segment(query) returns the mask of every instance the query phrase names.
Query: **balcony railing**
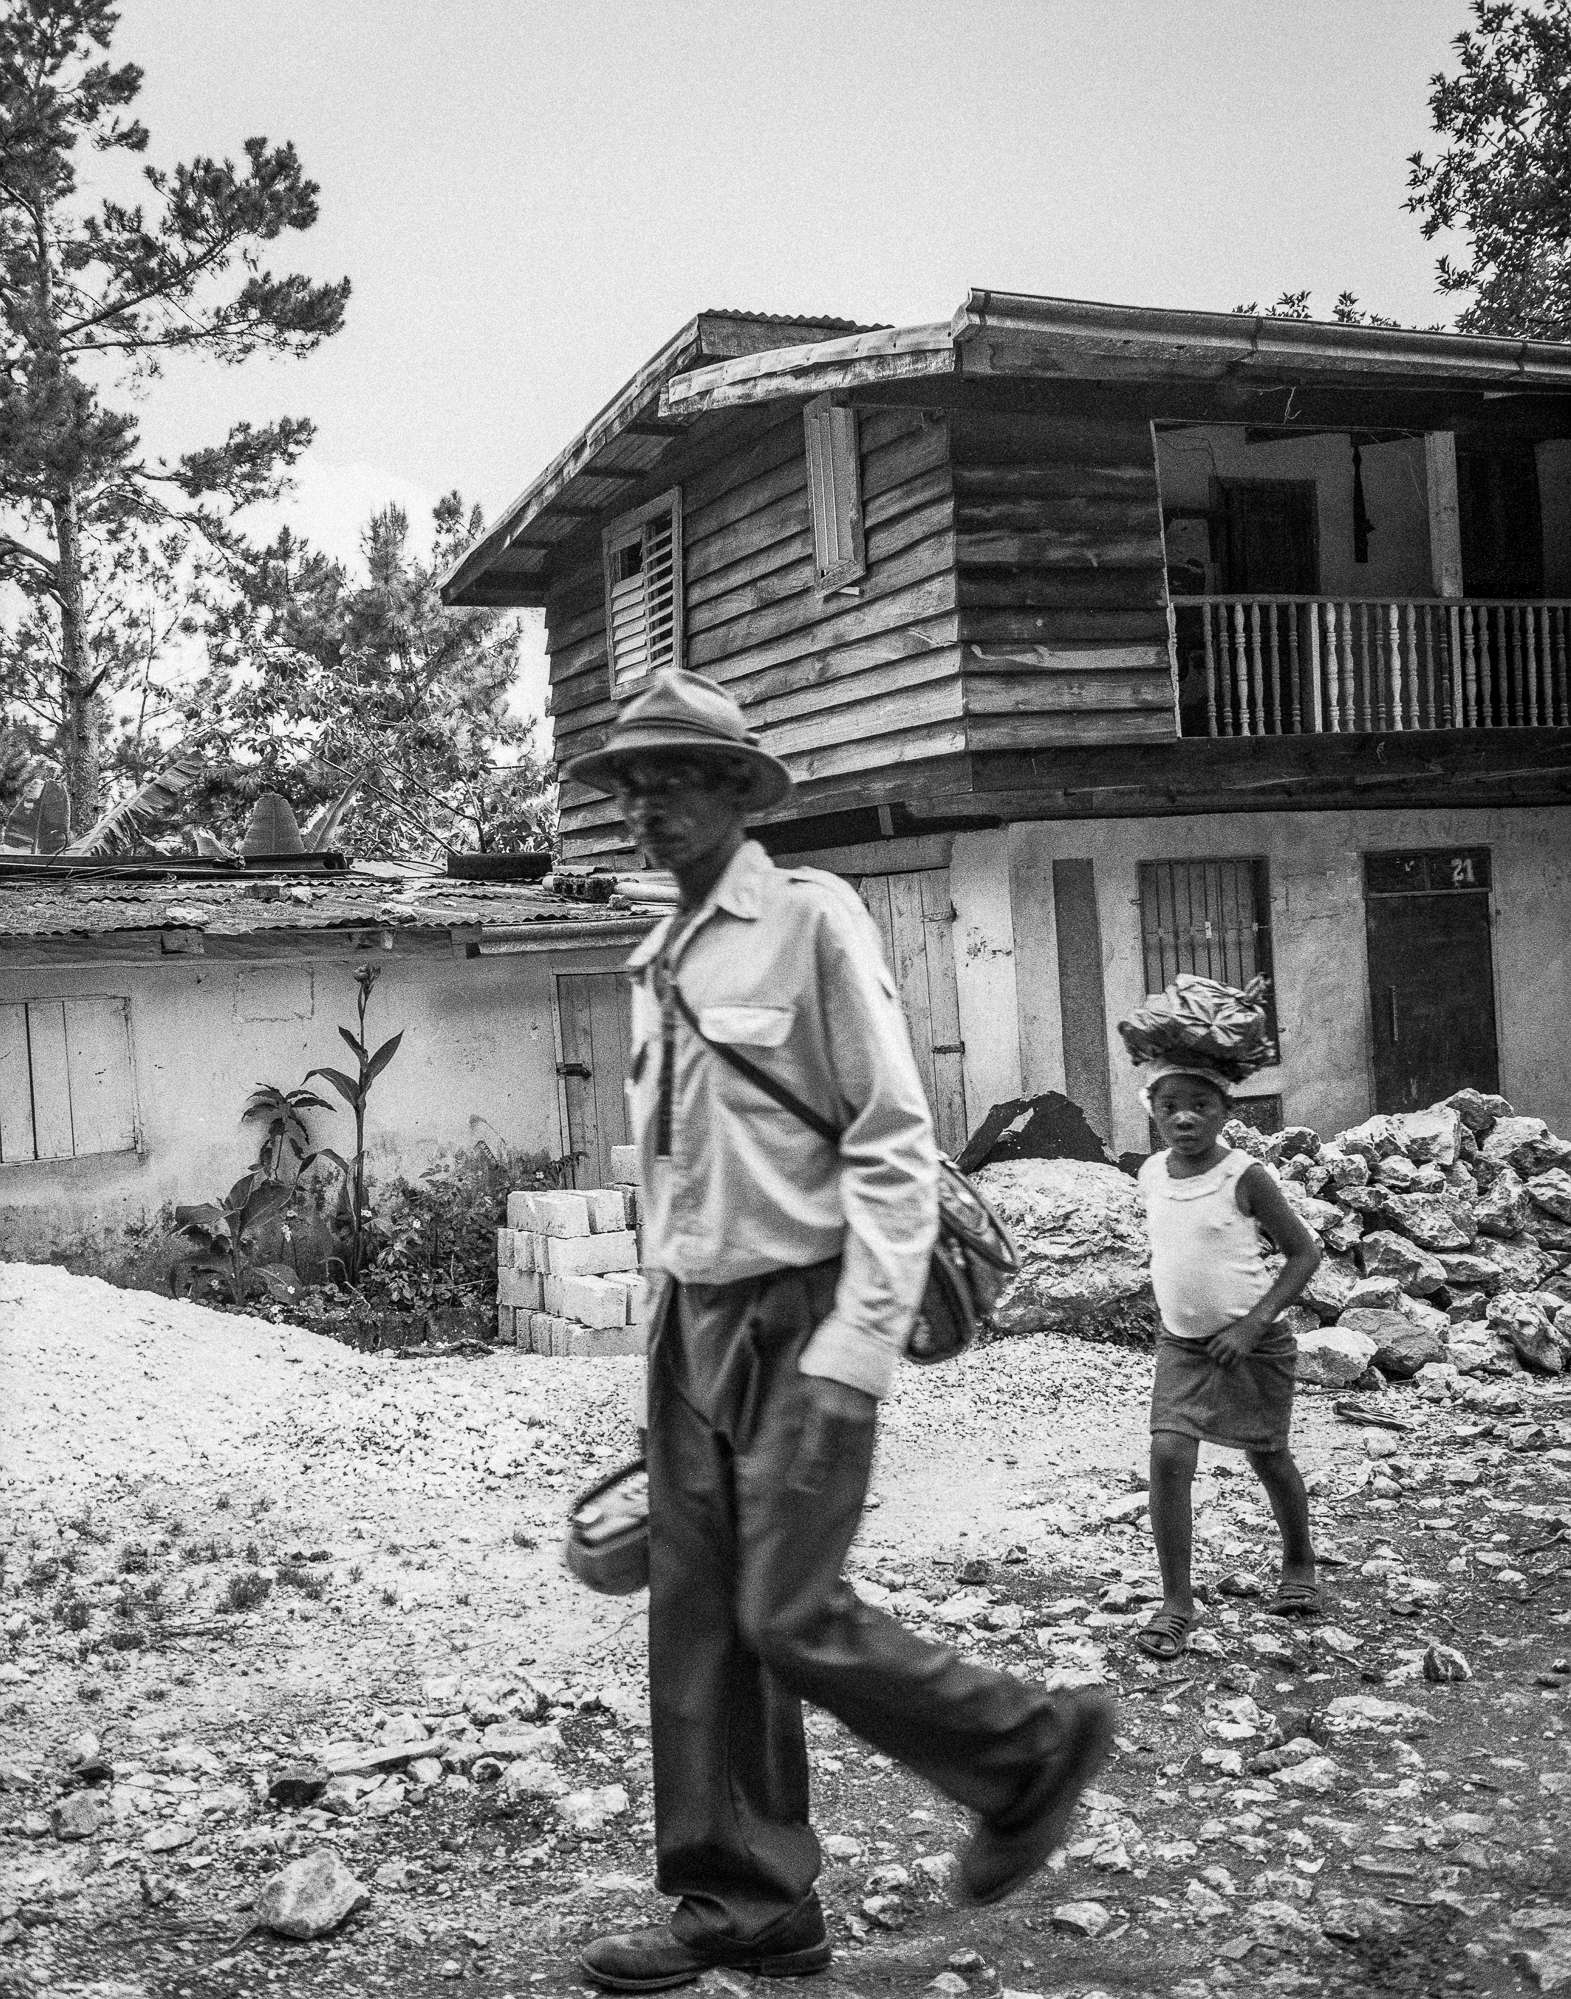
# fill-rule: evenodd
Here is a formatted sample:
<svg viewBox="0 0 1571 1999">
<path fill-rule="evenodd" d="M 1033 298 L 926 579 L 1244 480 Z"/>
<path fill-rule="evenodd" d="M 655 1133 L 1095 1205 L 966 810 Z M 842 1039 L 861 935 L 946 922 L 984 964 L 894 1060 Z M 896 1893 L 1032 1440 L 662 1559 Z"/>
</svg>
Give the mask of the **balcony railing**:
<svg viewBox="0 0 1571 1999">
<path fill-rule="evenodd" d="M 1433 598 L 1348 599 L 1271 595 L 1173 597 L 1181 673 L 1182 732 L 1239 737 L 1309 733 L 1571 726 L 1570 600 L 1445 600 Z"/>
</svg>

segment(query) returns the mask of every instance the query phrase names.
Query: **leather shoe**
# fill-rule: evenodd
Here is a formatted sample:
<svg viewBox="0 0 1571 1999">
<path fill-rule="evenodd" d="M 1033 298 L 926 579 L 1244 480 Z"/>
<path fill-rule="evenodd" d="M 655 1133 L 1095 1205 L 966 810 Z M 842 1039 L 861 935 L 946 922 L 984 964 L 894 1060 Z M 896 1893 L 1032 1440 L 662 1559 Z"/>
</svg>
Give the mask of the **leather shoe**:
<svg viewBox="0 0 1571 1999">
<path fill-rule="evenodd" d="M 675 1938 L 668 1927 L 605 1936 L 592 1941 L 579 1956 L 579 1966 L 587 1978 L 601 1990 L 622 1993 L 656 1992 L 695 1982 L 708 1970 L 726 1968 L 770 1978 L 805 1976 L 828 1969 L 832 1956 L 820 1909 L 812 1905 L 753 1940 L 686 1944 Z"/>
<path fill-rule="evenodd" d="M 982 1823 L 959 1861 L 960 1898 L 975 1904 L 995 1903 L 1009 1895 L 1045 1863 L 1061 1842 L 1081 1793 L 1106 1760 L 1114 1733 L 1114 1707 L 1106 1696 L 1090 1691 L 1065 1696 L 1068 1709 L 1063 1740 L 1033 1771 L 1018 1802 L 1005 1814 Z"/>
</svg>

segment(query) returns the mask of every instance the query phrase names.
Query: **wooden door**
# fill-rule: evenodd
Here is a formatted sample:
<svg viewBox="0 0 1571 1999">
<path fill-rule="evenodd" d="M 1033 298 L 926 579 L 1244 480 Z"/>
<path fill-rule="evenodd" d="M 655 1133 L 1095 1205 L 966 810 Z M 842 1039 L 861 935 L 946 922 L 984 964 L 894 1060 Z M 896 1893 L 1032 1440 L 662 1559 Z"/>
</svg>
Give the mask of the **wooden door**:
<svg viewBox="0 0 1571 1999">
<path fill-rule="evenodd" d="M 858 890 L 878 929 L 899 991 L 919 1071 L 931 1105 L 940 1149 L 953 1156 L 963 1148 L 968 1135 L 953 937 L 953 918 L 947 867 L 910 873 L 862 877 Z"/>
<path fill-rule="evenodd" d="M 1482 891 L 1371 895 L 1366 902 L 1376 1111 L 1395 1112 L 1424 1108 L 1464 1086 L 1495 1093 L 1499 1081 L 1488 895 Z"/>
<path fill-rule="evenodd" d="M 1220 488 L 1222 589 L 1229 594 L 1318 594 L 1319 584 L 1315 482 L 1307 481 L 1246 480 L 1218 482 Z"/>
<path fill-rule="evenodd" d="M 630 1142 L 625 1086 L 630 1061 L 631 995 L 627 977 L 619 972 L 559 975 L 557 985 L 562 1057 L 559 1067 L 566 1100 L 569 1151 L 574 1161 L 575 1184 L 583 1188 L 605 1187 L 611 1183 L 611 1147 Z"/>
</svg>

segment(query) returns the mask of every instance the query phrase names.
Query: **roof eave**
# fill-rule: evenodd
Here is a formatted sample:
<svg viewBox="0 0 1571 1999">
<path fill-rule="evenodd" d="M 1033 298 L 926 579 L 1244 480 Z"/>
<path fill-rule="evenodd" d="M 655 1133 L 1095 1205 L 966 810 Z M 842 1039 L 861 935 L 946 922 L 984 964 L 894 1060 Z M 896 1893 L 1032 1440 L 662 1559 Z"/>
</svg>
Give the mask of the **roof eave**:
<svg viewBox="0 0 1571 1999">
<path fill-rule="evenodd" d="M 949 325 L 966 375 L 1055 376 L 1071 379 L 1161 378 L 1214 379 L 1250 372 L 1438 380 L 1462 388 L 1571 390 L 1571 345 L 1485 336 L 1273 318 L 1266 315 L 1187 311 L 973 290 Z"/>
</svg>

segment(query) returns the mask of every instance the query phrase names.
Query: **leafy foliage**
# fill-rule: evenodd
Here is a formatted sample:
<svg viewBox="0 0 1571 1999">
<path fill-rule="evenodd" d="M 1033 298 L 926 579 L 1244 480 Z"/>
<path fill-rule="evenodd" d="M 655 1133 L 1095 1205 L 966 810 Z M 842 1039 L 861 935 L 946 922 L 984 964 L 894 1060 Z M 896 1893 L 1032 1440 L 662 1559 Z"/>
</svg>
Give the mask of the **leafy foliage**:
<svg viewBox="0 0 1571 1999">
<path fill-rule="evenodd" d="M 268 1222 L 279 1219 L 292 1197 L 293 1188 L 253 1171 L 239 1178 L 225 1195 L 212 1202 L 175 1208 L 176 1229 L 196 1246 L 196 1253 L 171 1267 L 171 1285 L 177 1294 L 183 1291 L 198 1297 L 209 1287 L 220 1286 L 233 1305 L 241 1306 L 260 1288 L 279 1300 L 287 1300 L 299 1290 L 296 1274 L 287 1264 L 257 1261 L 257 1235 Z"/>
<path fill-rule="evenodd" d="M 189 610 L 196 546 L 226 560 L 237 545 L 229 523 L 235 509 L 277 493 L 312 432 L 304 419 L 233 423 L 225 437 L 168 463 L 147 457 L 128 397 L 172 355 L 202 355 L 233 364 L 259 351 L 303 356 L 341 326 L 349 282 L 321 284 L 264 267 L 264 247 L 317 221 L 317 193 L 291 145 L 248 138 L 242 164 L 203 156 L 172 168 L 143 166 L 144 199 L 91 198 L 78 183 L 83 154 L 129 159 L 147 152 L 149 132 L 129 111 L 142 86 L 139 68 L 105 59 L 119 19 L 111 0 L 9 0 L 0 17 L 0 497 L 20 531 L 0 536 L 0 576 L 23 591 L 28 612 L 0 650 L 0 699 L 64 777 L 77 827 L 100 812 L 103 738 L 109 702 L 144 673 L 141 719 L 145 724 L 159 629 L 176 629 Z"/>
<path fill-rule="evenodd" d="M 435 584 L 440 571 L 482 522 L 453 492 L 437 506 L 429 556 L 411 552 L 408 517 L 394 506 L 374 514 L 363 539 L 367 581 L 356 586 L 342 568 L 286 532 L 239 567 L 235 595 L 210 603 L 211 671 L 189 697 L 189 714 L 224 713 L 234 762 L 213 778 L 204 803 L 216 828 L 234 836 L 259 792 L 274 788 L 290 796 L 298 812 L 355 788 L 343 805 L 344 840 L 359 850 L 432 857 L 446 848 L 504 852 L 549 840 L 554 829 L 546 777 L 533 749 L 534 724 L 509 712 L 508 695 L 518 672 L 519 624 L 512 614 L 444 607 Z"/>
<path fill-rule="evenodd" d="M 319 1075 L 339 1093 L 354 1114 L 355 1148 L 352 1162 L 326 1147 L 319 1154 L 337 1166 L 343 1175 L 343 1271 L 345 1282 L 353 1286 L 359 1279 L 367 1247 L 367 1196 L 365 1162 L 365 1124 L 369 1095 L 377 1078 L 392 1060 L 402 1040 L 402 1029 L 371 1052 L 365 1038 L 365 1019 L 370 996 L 382 968 L 369 962 L 357 970 L 357 1032 L 341 1026 L 338 1031 L 357 1059 L 357 1074 L 352 1077 L 333 1067 L 317 1067 L 308 1072 L 306 1082 Z"/>
<path fill-rule="evenodd" d="M 1437 157 L 1411 156 L 1408 208 L 1420 215 L 1426 240 L 1445 230 L 1461 230 L 1471 241 L 1465 260 L 1437 259 L 1437 282 L 1441 292 L 1470 300 L 1456 318 L 1461 331 L 1565 340 L 1571 332 L 1571 0 L 1549 0 L 1539 9 L 1516 0 L 1472 0 L 1473 26 L 1454 38 L 1458 70 L 1431 78 L 1430 109 L 1435 130 L 1449 142 Z"/>
<path fill-rule="evenodd" d="M 242 1113 L 242 1123 L 265 1123 L 255 1170 L 268 1178 L 292 1189 L 319 1154 L 311 1148 L 311 1137 L 306 1120 L 306 1112 L 321 1109 L 333 1114 L 333 1107 L 322 1097 L 302 1086 L 286 1091 L 273 1084 L 257 1084 Z"/>
<path fill-rule="evenodd" d="M 1345 289 L 1338 296 L 1331 313 L 1331 322 L 1351 326 L 1367 325 L 1390 328 L 1398 326 L 1398 321 L 1361 308 L 1355 295 Z M 1263 317 L 1299 321 L 1311 321 L 1315 317 L 1310 306 L 1312 292 L 1306 289 L 1296 292 L 1283 292 L 1272 305 L 1264 309 Z M 1261 309 L 1256 301 L 1233 307 L 1234 314 L 1249 316 L 1261 314 Z"/>
</svg>

